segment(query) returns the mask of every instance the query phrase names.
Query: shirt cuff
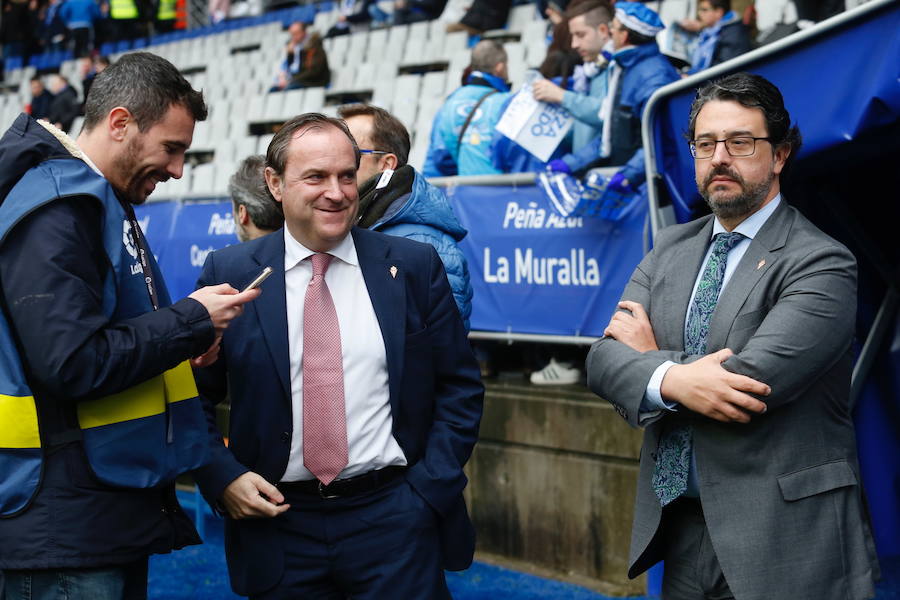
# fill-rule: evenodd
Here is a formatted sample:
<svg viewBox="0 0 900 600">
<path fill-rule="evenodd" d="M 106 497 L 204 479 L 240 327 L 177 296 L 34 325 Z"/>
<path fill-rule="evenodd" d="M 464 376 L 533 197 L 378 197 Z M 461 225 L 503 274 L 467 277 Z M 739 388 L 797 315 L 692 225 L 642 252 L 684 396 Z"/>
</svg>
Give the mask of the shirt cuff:
<svg viewBox="0 0 900 600">
<path fill-rule="evenodd" d="M 677 403 L 668 402 L 663 399 L 661 395 L 661 384 L 668 370 L 677 363 L 670 361 L 666 361 L 656 368 L 649 381 L 639 409 L 638 422 L 639 426 L 646 426 L 662 417 L 666 411 L 673 412 L 677 409 Z"/>
</svg>

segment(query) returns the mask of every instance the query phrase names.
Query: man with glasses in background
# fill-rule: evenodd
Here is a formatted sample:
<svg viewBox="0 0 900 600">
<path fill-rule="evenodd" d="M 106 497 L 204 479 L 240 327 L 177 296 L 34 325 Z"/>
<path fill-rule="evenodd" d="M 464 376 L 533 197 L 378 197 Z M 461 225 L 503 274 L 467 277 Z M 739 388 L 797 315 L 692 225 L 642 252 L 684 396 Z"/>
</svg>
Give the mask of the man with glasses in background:
<svg viewBox="0 0 900 600">
<path fill-rule="evenodd" d="M 457 307 L 468 332 L 473 292 L 466 259 L 457 245 L 467 233 L 457 219 L 443 191 L 432 185 L 407 162 L 411 144 L 409 134 L 402 122 L 382 108 L 361 104 L 350 104 L 339 107 L 338 112 L 360 147 L 361 158 L 357 175 L 360 203 L 358 226 L 369 229 L 430 244 L 436 249 L 444 265 Z"/>
<path fill-rule="evenodd" d="M 631 546 L 629 577 L 634 577 L 664 559 L 663 597 L 667 600 L 737 598 L 855 600 L 873 597 L 878 565 L 862 493 L 849 395 L 856 302 L 856 262 L 850 251 L 815 227 L 781 197 L 781 178 L 800 146 L 800 132 L 791 122 L 779 90 L 762 77 L 740 72 L 701 87 L 691 109 L 689 131 L 698 189 L 714 215 L 660 231 L 652 250 L 635 270 L 603 338 L 593 346 L 587 361 L 588 383 L 594 392 L 610 401 L 627 423 L 645 428 Z"/>
</svg>

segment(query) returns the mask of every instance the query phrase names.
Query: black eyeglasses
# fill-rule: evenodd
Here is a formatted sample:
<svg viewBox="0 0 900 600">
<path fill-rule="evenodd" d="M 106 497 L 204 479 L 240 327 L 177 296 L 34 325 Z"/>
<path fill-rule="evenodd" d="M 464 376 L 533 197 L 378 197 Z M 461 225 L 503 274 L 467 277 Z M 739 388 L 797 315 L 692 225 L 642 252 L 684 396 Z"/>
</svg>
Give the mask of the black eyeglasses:
<svg viewBox="0 0 900 600">
<path fill-rule="evenodd" d="M 388 154 L 389 152 L 370 149 L 359 149 L 360 154 L 367 154 L 371 155 L 382 154 Z"/>
<path fill-rule="evenodd" d="M 731 157 L 744 157 L 753 155 L 755 151 L 756 140 L 763 140 L 770 141 L 770 138 L 766 137 L 737 136 L 731 138 L 718 140 L 716 139 L 699 139 L 690 141 L 689 145 L 691 153 L 694 158 L 701 159 L 711 158 L 714 154 L 718 143 L 724 143 L 726 150 Z"/>
</svg>

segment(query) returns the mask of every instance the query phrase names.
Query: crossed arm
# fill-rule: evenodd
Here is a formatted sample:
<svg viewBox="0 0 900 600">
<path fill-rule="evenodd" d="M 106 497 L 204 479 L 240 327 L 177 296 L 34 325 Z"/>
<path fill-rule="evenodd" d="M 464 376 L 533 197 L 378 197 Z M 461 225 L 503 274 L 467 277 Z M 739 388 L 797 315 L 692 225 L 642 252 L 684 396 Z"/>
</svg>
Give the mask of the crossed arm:
<svg viewBox="0 0 900 600">
<path fill-rule="evenodd" d="M 720 421 L 746 422 L 753 416 L 796 399 L 848 351 L 852 339 L 856 306 L 856 270 L 854 257 L 844 247 L 834 244 L 813 246 L 805 256 L 798 258 L 773 283 L 773 303 L 746 344 L 735 353 L 726 348 L 703 357 L 658 348 L 650 319 L 644 309 L 650 306 L 650 284 L 658 258 L 652 251 L 636 270 L 623 295 L 622 311 L 614 315 L 602 339 L 595 344 L 588 359 L 589 383 L 594 391 L 626 409 L 628 422 L 638 426 L 639 405 L 653 372 L 667 360 L 675 363 L 665 375 L 660 390 L 663 398 Z"/>
<path fill-rule="evenodd" d="M 749 394 L 768 396 L 771 392 L 770 386 L 749 377 L 730 372 L 722 367 L 722 363 L 734 355 L 728 348 L 704 356 L 691 363 L 673 365 L 666 371 L 660 390 L 663 398 L 681 405 L 693 411 L 723 422 L 750 422 L 751 413 L 761 414 L 766 411 L 766 405 Z M 648 315 L 641 304 L 631 301 L 621 301 L 617 307 L 630 312 L 616 311 L 603 334 L 614 339 L 639 352 L 659 351 Z"/>
</svg>

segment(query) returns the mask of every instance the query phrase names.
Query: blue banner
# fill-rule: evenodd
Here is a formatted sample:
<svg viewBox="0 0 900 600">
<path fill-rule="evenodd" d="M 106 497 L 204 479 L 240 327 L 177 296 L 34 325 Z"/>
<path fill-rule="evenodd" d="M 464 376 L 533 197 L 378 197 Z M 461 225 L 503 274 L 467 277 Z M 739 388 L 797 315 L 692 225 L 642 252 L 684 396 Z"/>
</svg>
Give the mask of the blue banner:
<svg viewBox="0 0 900 600">
<path fill-rule="evenodd" d="M 467 259 L 474 292 L 471 326 L 472 330 L 539 334 L 601 336 L 611 316 L 630 275 L 644 254 L 643 233 L 647 211 L 644 199 L 634 202 L 620 221 L 612 222 L 592 217 L 564 218 L 556 213 L 540 190 L 533 186 L 461 186 L 448 188 L 447 192 L 458 218 L 469 233 L 460 245 Z"/>
<path fill-rule="evenodd" d="M 206 257 L 211 252 L 237 242 L 230 200 L 221 202 L 197 203 L 162 202 L 147 204 L 135 207 L 137 216 L 163 273 L 172 300 L 177 301 L 193 292 Z"/>
<path fill-rule="evenodd" d="M 538 188 L 531 186 L 469 186 L 449 188 L 448 195 L 460 222 L 470 231 L 460 245 L 467 259 L 474 292 L 472 330 L 537 334 L 601 336 L 630 275 L 644 254 L 643 237 L 647 203 L 642 199 L 632 204 L 618 223 L 595 218 L 560 218 Z M 230 201 L 203 203 L 158 202 L 136 207 L 136 212 L 162 270 L 173 301 L 191 294 L 208 253 L 237 242 Z"/>
</svg>

